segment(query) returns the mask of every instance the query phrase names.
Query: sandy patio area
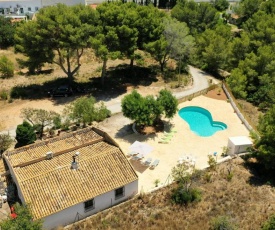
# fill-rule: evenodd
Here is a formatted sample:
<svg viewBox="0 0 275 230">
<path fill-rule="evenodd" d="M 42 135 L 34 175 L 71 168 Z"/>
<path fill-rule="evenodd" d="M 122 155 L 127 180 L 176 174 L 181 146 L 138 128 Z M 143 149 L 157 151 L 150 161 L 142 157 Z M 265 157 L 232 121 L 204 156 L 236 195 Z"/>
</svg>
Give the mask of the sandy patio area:
<svg viewBox="0 0 275 230">
<path fill-rule="evenodd" d="M 155 188 L 154 181 L 159 178 L 160 182 L 160 186 L 171 182 L 171 169 L 176 165 L 179 158 L 184 155 L 192 156 L 196 161 L 196 168 L 201 169 L 207 166 L 208 154 L 211 153 L 218 152 L 217 160 L 221 159 L 222 147 L 227 145 L 228 137 L 235 136 L 249 136 L 249 132 L 241 122 L 233 110 L 230 104 L 224 100 L 218 100 L 203 96 L 200 96 L 190 101 L 185 102 L 179 105 L 179 109 L 180 109 L 186 106 L 200 106 L 210 111 L 214 120 L 226 123 L 228 127 L 226 130 L 220 131 L 209 137 L 199 137 L 190 130 L 188 125 L 178 114 L 170 121 L 177 133 L 175 133 L 169 144 L 163 144 L 158 142 L 164 134 L 150 135 L 146 136 L 133 133 L 130 125 L 132 121 L 126 118 L 121 113 L 113 116 L 100 124 L 100 128 L 106 131 L 117 141 L 124 153 L 128 153 L 130 145 L 136 140 L 147 143 L 155 149 L 149 154 L 145 158 L 159 159 L 160 163 L 155 169 L 151 169 L 142 165 L 139 161 L 134 161 L 128 158 L 139 176 L 139 191 L 147 192 Z M 166 129 L 168 130 L 168 121 L 167 119 Z"/>
</svg>

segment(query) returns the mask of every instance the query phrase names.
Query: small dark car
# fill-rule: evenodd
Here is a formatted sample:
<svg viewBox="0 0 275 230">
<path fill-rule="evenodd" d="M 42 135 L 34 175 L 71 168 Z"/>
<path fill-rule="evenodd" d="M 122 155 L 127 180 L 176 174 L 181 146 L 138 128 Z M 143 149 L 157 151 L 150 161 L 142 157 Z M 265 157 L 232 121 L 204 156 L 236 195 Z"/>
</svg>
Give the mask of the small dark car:
<svg viewBox="0 0 275 230">
<path fill-rule="evenodd" d="M 63 85 L 61 86 L 60 86 L 57 88 L 48 92 L 48 94 L 52 97 L 62 96 L 65 97 L 71 96 L 73 93 L 73 91 L 71 87 L 67 85 Z"/>
</svg>

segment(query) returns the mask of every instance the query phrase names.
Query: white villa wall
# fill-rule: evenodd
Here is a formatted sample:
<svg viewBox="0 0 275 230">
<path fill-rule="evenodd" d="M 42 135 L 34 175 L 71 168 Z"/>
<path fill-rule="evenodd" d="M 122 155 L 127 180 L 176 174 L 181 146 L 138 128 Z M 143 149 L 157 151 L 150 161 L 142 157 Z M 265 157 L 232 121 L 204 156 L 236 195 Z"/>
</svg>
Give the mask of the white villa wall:
<svg viewBox="0 0 275 230">
<path fill-rule="evenodd" d="M 82 202 L 69 208 L 63 210 L 59 212 L 46 217 L 42 220 L 44 221 L 43 226 L 46 229 L 52 229 L 59 226 L 63 226 L 67 225 L 84 218 L 115 205 L 132 197 L 137 194 L 138 190 L 138 180 L 135 181 L 127 185 L 125 185 L 125 195 L 119 199 L 115 200 L 115 192 L 114 190 L 106 193 L 94 198 L 94 209 L 91 210 L 87 212 L 85 212 L 84 207 L 84 203 Z"/>
<path fill-rule="evenodd" d="M 17 13 L 17 9 L 23 9 L 23 13 L 19 11 L 20 14 L 23 14 L 30 11 L 33 12 L 35 12 L 41 8 L 47 6 L 55 5 L 59 3 L 61 3 L 65 4 L 69 6 L 77 4 L 86 4 L 86 1 L 84 0 L 39 0 L 16 0 L 18 1 L 12 0 L 9 1 L 5 0 L 0 0 L 0 8 L 4 8 L 5 9 L 9 8 L 11 13 Z M 5 12 L 6 14 L 6 9 Z"/>
<path fill-rule="evenodd" d="M 11 11 L 11 13 L 17 13 L 17 9 L 23 8 L 24 13 L 30 11 L 35 12 L 36 10 L 36 6 L 39 10 L 41 7 L 41 1 L 34 0 L 22 1 L 4 1 L 0 0 L 0 8 L 9 8 Z M 30 6 L 31 10 L 28 9 Z"/>
<path fill-rule="evenodd" d="M 84 4 L 85 6 L 86 1 L 84 0 L 42 0 L 42 7 L 48 6 L 55 5 L 58 3 L 66 4 L 66 5 L 70 6 L 78 4 Z"/>
</svg>

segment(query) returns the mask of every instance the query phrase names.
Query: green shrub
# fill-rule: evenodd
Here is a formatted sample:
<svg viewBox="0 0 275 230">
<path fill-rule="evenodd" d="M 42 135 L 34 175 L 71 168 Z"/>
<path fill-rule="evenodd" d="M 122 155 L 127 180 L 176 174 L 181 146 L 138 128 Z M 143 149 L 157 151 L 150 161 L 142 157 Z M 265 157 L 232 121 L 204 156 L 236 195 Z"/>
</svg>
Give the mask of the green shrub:
<svg viewBox="0 0 275 230">
<path fill-rule="evenodd" d="M 264 224 L 261 229 L 264 230 L 274 230 L 275 228 L 275 214 L 273 214 Z"/>
<path fill-rule="evenodd" d="M 61 130 L 65 131 L 69 130 L 70 122 L 70 121 L 71 120 L 67 119 L 62 123 L 60 129 L 61 127 Z"/>
<path fill-rule="evenodd" d="M 214 157 L 215 156 L 209 155 L 208 156 L 208 162 L 210 170 L 216 170 L 217 161 L 216 160 Z"/>
<path fill-rule="evenodd" d="M 236 230 L 237 228 L 237 227 L 234 223 L 232 219 L 231 219 L 226 216 L 220 216 L 218 217 L 213 219 L 211 222 L 210 230 Z"/>
<path fill-rule="evenodd" d="M 9 134 L 0 134 L 0 154 L 2 154 L 2 152 L 6 151 L 11 145 L 13 142 L 13 140 Z"/>
<path fill-rule="evenodd" d="M 102 71 L 102 66 L 100 66 L 96 68 L 95 72 L 97 73 L 101 73 Z"/>
<path fill-rule="evenodd" d="M 96 116 L 95 114 L 95 121 L 100 122 L 98 121 L 103 121 L 105 118 L 110 117 L 111 113 L 111 111 L 107 109 L 107 108 L 104 104 L 102 101 L 98 107 L 96 107 L 95 112 Z"/>
<path fill-rule="evenodd" d="M 4 90 L 3 89 L 0 93 L 0 99 L 3 100 L 7 100 L 8 98 L 8 92 Z"/>
<path fill-rule="evenodd" d="M 96 105 L 96 101 L 94 97 L 81 97 L 76 100 L 67 106 L 66 107 L 64 111 L 65 115 L 69 119 L 78 123 L 82 123 L 84 127 L 85 125 L 93 122 L 94 121 L 101 121 L 105 119 L 106 117 L 110 116 L 110 112 L 111 113 L 103 103 L 103 102 L 98 105 Z"/>
<path fill-rule="evenodd" d="M 211 182 L 212 176 L 212 174 L 210 173 L 205 173 L 204 176 L 204 180 L 207 182 Z"/>
<path fill-rule="evenodd" d="M 175 72 L 171 70 L 168 69 L 167 71 L 166 69 L 163 75 L 163 78 L 166 83 L 168 83 L 174 80 L 176 76 Z"/>
<path fill-rule="evenodd" d="M 1 58 L 0 56 L 0 77 L 3 78 L 10 78 L 14 76 L 14 65 L 6 56 L 2 56 Z"/>
<path fill-rule="evenodd" d="M 228 175 L 227 173 L 227 180 L 230 181 L 231 181 L 234 175 L 233 173 L 229 173 Z"/>
<path fill-rule="evenodd" d="M 183 205 L 187 205 L 190 203 L 197 201 L 197 202 L 201 200 L 201 192 L 199 189 L 193 188 L 189 188 L 189 190 L 186 190 L 183 185 L 179 185 L 177 188 L 172 191 L 172 195 L 171 196 L 172 202 L 178 204 Z"/>
<path fill-rule="evenodd" d="M 15 208 L 15 212 L 17 215 L 17 217 L 15 219 L 11 218 L 5 218 L 7 219 L 1 221 L 0 224 L 0 229 L 3 230 L 19 229 L 30 230 L 30 229 L 35 230 L 41 230 L 43 229 L 42 224 L 43 224 L 42 220 L 33 220 L 33 217 L 29 205 L 21 205 L 18 203 L 12 206 Z"/>
<path fill-rule="evenodd" d="M 140 54 L 135 54 L 136 65 L 137 64 L 139 66 L 144 66 L 145 65 L 145 61 L 143 56 Z"/>
<path fill-rule="evenodd" d="M 54 127 L 52 128 L 56 129 L 60 129 L 62 125 L 61 116 L 59 115 L 55 117 L 54 116 L 53 121 Z"/>
<path fill-rule="evenodd" d="M 34 127 L 29 123 L 27 121 L 23 121 L 23 123 L 17 126 L 16 133 L 16 138 L 17 142 L 16 147 L 19 147 L 34 143 L 35 139 L 36 141 L 36 136 Z"/>
</svg>

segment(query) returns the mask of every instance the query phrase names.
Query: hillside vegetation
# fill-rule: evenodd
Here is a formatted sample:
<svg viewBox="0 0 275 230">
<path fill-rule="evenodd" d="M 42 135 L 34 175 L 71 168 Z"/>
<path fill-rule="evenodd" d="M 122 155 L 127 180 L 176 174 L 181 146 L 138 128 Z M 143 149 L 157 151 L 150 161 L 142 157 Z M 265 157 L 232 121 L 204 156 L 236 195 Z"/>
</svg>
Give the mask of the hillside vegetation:
<svg viewBox="0 0 275 230">
<path fill-rule="evenodd" d="M 224 163 L 218 166 L 215 172 L 207 171 L 203 172 L 201 178 L 195 182 L 194 186 L 199 188 L 202 192 L 202 201 L 198 203 L 189 205 L 188 207 L 173 204 L 170 199 L 171 191 L 177 185 L 173 184 L 148 194 L 142 194 L 132 200 L 74 224 L 66 227 L 67 230 L 102 229 L 190 229 L 194 230 L 209 229 L 214 218 L 221 216 L 226 216 L 240 229 L 246 230 L 251 229 L 260 229 L 262 225 L 275 210 L 275 189 L 267 185 L 261 184 L 261 180 L 246 168 L 243 160 L 238 158 L 229 163 Z M 233 175 L 232 180 L 228 182 L 228 169 L 231 167 Z"/>
</svg>

